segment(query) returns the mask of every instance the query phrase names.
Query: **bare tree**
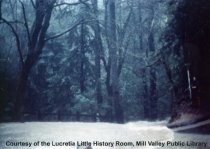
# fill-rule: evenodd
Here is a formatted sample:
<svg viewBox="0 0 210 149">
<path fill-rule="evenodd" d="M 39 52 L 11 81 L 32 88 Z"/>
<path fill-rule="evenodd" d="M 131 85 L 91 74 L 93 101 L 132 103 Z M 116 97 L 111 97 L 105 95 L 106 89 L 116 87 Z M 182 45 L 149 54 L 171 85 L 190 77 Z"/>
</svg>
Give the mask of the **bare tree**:
<svg viewBox="0 0 210 149">
<path fill-rule="evenodd" d="M 156 70 L 156 66 L 151 66 L 149 69 L 149 82 L 150 86 L 149 91 L 149 96 L 150 102 L 149 100 L 150 108 L 150 116 L 149 116 L 151 120 L 153 120 L 157 119 L 158 115 L 158 109 L 157 104 L 158 100 L 157 91 L 157 79 Z M 149 52 L 154 54 L 156 50 L 155 46 L 154 31 L 154 24 L 155 14 L 154 6 L 151 6 L 151 15 L 149 23 L 150 28 L 149 29 L 148 42 L 148 46 Z M 152 109 L 154 110 L 151 110 Z"/>
<path fill-rule="evenodd" d="M 103 48 L 101 36 L 101 32 L 99 20 L 98 15 L 99 15 L 98 8 L 98 0 L 92 0 L 92 4 L 94 16 L 95 21 L 93 22 L 93 26 L 95 34 L 94 47 L 95 45 L 94 53 L 95 51 L 95 72 L 96 88 L 96 99 L 99 107 L 98 107 L 100 110 L 100 106 L 103 100 L 101 89 L 101 59 Z"/>
<path fill-rule="evenodd" d="M 21 37 L 16 29 L 13 25 L 13 23 L 20 23 L 16 21 L 10 21 L 3 17 L 1 12 L 1 21 L 6 24 L 10 28 L 12 33 L 14 36 L 16 41 L 16 45 L 19 56 L 21 67 L 19 79 L 17 86 L 15 102 L 14 106 L 14 120 L 21 120 L 24 108 L 24 97 L 27 84 L 27 81 L 31 70 L 38 60 L 39 56 L 41 55 L 46 42 L 46 41 L 57 38 L 69 32 L 78 25 L 78 24 L 77 24 L 69 29 L 59 34 L 52 37 L 50 37 L 46 39 L 46 34 L 48 29 L 50 25 L 50 22 L 53 9 L 58 5 L 56 5 L 56 0 L 35 0 L 35 2 L 32 0 L 31 1 L 32 4 L 35 12 L 35 16 L 31 26 L 29 25 L 29 21 L 27 17 L 26 11 L 24 3 L 20 0 L 19 1 L 21 5 L 23 17 L 23 24 L 25 28 L 27 36 L 27 52 L 26 56 L 23 56 L 21 46 L 21 42 L 20 44 Z M 68 5 L 76 5 L 81 3 L 82 2 L 74 3 Z M 0 1 L 1 6 L 2 6 L 2 2 L 3 0 Z M 80 24 L 81 22 L 78 23 Z"/>
<path fill-rule="evenodd" d="M 109 60 L 110 76 L 110 90 L 111 92 L 110 97 L 113 103 L 114 109 L 115 118 L 116 122 L 123 122 L 123 111 L 120 102 L 120 97 L 119 82 L 118 63 L 118 55 L 119 57 L 117 50 L 118 50 L 117 43 L 116 24 L 115 4 L 115 0 L 108 0 L 106 8 L 107 8 L 107 18 L 106 22 L 107 38 L 109 50 Z"/>
</svg>

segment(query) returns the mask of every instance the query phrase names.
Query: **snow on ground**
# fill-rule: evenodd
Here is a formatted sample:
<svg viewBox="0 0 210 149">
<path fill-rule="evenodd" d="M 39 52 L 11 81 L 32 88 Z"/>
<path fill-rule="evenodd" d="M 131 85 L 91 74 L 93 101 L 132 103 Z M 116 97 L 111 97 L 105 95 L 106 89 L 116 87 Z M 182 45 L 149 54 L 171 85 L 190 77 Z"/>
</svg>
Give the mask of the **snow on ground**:
<svg viewBox="0 0 210 149">
<path fill-rule="evenodd" d="M 165 126 L 166 122 L 144 122 L 141 121 L 137 122 L 133 122 L 125 124 L 98 123 L 90 123 L 68 122 L 37 122 L 15 123 L 6 123 L 0 124 L 0 149 L 63 149 L 83 149 L 87 147 L 77 147 L 77 145 L 67 146 L 42 146 L 34 147 L 36 146 L 28 147 L 22 147 L 6 146 L 6 141 L 13 142 L 18 142 L 22 141 L 24 142 L 49 141 L 50 143 L 54 142 L 70 142 L 68 141 L 76 142 L 87 141 L 91 142 L 95 141 L 108 142 L 114 142 L 118 141 L 123 142 L 133 142 L 134 145 L 138 141 L 157 141 L 161 142 L 172 141 L 197 141 L 208 142 L 208 147 L 205 149 L 210 149 L 210 135 L 192 134 L 184 134 L 176 133 L 169 129 Z M 103 147 L 99 146 L 97 147 L 93 146 L 93 149 L 128 149 L 132 148 L 151 149 L 156 149 L 163 148 L 167 149 L 171 148 L 178 149 L 181 147 L 164 147 L 156 146 L 152 147 L 147 144 L 147 146 L 125 146 Z M 193 149 L 193 147 L 186 147 L 185 145 L 184 149 Z M 194 149 L 198 149 L 195 146 Z M 202 147 L 198 148 L 202 149 Z"/>
<path fill-rule="evenodd" d="M 192 122 L 199 119 L 203 117 L 203 115 L 201 114 L 185 113 L 184 113 L 182 114 L 181 114 L 180 118 L 176 119 L 175 121 L 171 123 L 171 125 L 183 123 L 188 122 Z"/>
</svg>

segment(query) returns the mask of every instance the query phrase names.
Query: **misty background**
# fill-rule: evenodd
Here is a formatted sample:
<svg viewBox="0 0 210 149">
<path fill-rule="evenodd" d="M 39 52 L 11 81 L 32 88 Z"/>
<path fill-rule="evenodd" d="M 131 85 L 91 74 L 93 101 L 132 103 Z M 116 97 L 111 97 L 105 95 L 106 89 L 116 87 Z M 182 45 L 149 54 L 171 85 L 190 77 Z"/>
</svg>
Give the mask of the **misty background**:
<svg viewBox="0 0 210 149">
<path fill-rule="evenodd" d="M 67 115 L 74 115 L 85 121 L 92 121 L 92 117 L 100 117 L 100 121 L 116 122 L 120 123 L 137 120 L 156 120 L 165 119 L 180 110 L 180 101 L 186 101 L 183 107 L 188 108 L 192 102 L 189 96 L 189 79 L 196 77 L 199 83 L 200 89 L 199 95 L 202 99 L 201 106 L 197 107 L 205 111 L 209 106 L 209 93 L 210 73 L 208 67 L 210 62 L 209 57 L 210 21 L 210 3 L 206 0 L 193 2 L 189 0 L 83 0 L 76 1 L 69 0 L 0 0 L 0 120 L 5 121 L 19 121 L 24 117 L 30 120 L 37 120 L 36 115 L 43 114 L 42 119 L 49 120 L 49 114 L 57 113 L 61 120 L 73 120 Z M 190 76 L 187 76 L 187 70 L 190 70 Z M 50 118 L 56 120 L 58 118 Z"/>
</svg>

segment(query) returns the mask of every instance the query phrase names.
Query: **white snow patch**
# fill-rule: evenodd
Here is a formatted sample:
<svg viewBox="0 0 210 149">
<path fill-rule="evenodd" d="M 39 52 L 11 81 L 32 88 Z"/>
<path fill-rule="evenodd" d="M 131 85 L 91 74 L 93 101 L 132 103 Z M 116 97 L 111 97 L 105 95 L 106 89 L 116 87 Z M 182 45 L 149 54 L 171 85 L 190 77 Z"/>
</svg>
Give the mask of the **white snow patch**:
<svg viewBox="0 0 210 149">
<path fill-rule="evenodd" d="M 191 122 L 195 120 L 199 120 L 197 119 L 202 118 L 202 115 L 200 114 L 194 114 L 188 113 L 185 113 L 181 114 L 180 118 L 169 124 L 172 125 L 179 124 L 187 122 Z"/>
<path fill-rule="evenodd" d="M 98 123 L 90 123 L 68 122 L 37 122 L 15 123 L 6 123 L 0 124 L 0 149 L 29 149 L 29 147 L 6 147 L 5 142 L 9 140 L 12 141 L 27 141 L 31 142 L 40 141 L 58 142 L 81 141 L 100 141 L 113 142 L 117 141 L 128 142 L 132 142 L 135 144 L 136 141 L 175 141 L 175 140 L 179 141 L 191 139 L 195 139 L 203 141 L 210 141 L 210 136 L 208 135 L 204 136 L 200 135 L 190 134 L 185 135 L 176 133 L 169 129 L 165 126 L 166 122 L 144 122 L 141 121 L 137 122 L 133 122 L 125 124 Z M 151 147 L 147 146 L 135 147 L 115 147 L 94 147 L 91 149 L 133 149 L 137 148 L 146 149 L 156 149 L 161 147 Z M 87 147 L 80 148 L 82 147 L 71 146 L 63 147 L 42 147 L 44 146 L 35 147 L 31 147 L 31 149 L 82 149 Z"/>
</svg>

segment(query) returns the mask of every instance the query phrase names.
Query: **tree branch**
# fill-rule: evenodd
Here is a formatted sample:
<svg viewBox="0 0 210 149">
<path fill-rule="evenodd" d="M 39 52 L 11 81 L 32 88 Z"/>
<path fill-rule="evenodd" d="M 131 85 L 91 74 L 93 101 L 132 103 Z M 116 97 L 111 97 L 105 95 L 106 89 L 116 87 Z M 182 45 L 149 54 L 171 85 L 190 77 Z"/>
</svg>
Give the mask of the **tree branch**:
<svg viewBox="0 0 210 149">
<path fill-rule="evenodd" d="M 7 21 L 11 24 L 15 23 L 19 24 L 24 25 L 24 23 L 20 21 L 16 20 L 12 21 Z M 6 23 L 4 21 L 2 22 L 0 22 L 0 25 L 2 23 Z M 0 19 L 1 21 L 1 17 Z"/>
<path fill-rule="evenodd" d="M 85 1 L 86 2 L 90 0 L 84 0 L 86 1 L 79 0 L 78 2 L 70 3 L 65 2 L 54 5 L 54 7 L 58 7 L 64 5 L 71 6 L 75 5 L 84 4 L 86 5 Z"/>
<path fill-rule="evenodd" d="M 2 16 L 2 1 L 4 0 L 0 0 L 0 20 Z"/>
<path fill-rule="evenodd" d="M 161 55 L 161 60 L 160 60 L 162 64 L 163 65 L 167 76 L 169 81 L 172 85 L 173 87 L 175 83 L 174 82 L 172 75 L 171 70 L 169 66 L 170 65 L 167 65 L 165 58 L 165 56 Z"/>
<path fill-rule="evenodd" d="M 23 67 L 24 63 L 24 62 L 22 53 L 20 44 L 20 40 L 18 34 L 14 28 L 11 23 L 10 23 L 5 19 L 1 17 L 1 20 L 10 27 L 11 30 L 15 37 L 16 41 L 17 48 L 20 59 L 20 62 Z"/>
<path fill-rule="evenodd" d="M 20 0 L 18 1 L 21 3 L 23 15 L 24 21 L 24 25 L 26 29 L 27 34 L 29 42 L 31 41 L 30 38 L 30 33 L 27 19 L 25 9 L 25 7 L 22 1 Z"/>
<path fill-rule="evenodd" d="M 108 65 L 105 58 L 103 57 L 105 56 L 101 56 L 101 59 L 104 65 L 106 72 L 108 72 Z"/>
<path fill-rule="evenodd" d="M 32 5 L 35 10 L 36 8 L 35 4 L 33 0 L 30 0 Z"/>
<path fill-rule="evenodd" d="M 54 36 L 50 37 L 44 40 L 47 42 L 47 41 L 55 39 L 60 37 L 64 35 L 69 32 L 70 32 L 79 25 L 83 22 L 83 20 L 73 26 L 69 29 L 61 33 Z"/>
<path fill-rule="evenodd" d="M 123 69 L 125 69 L 131 72 L 137 77 L 141 78 L 143 77 L 139 74 L 140 73 L 134 70 L 134 69 L 127 66 L 128 67 L 123 67 Z"/>
<path fill-rule="evenodd" d="M 90 1 L 89 0 L 83 1 L 84 0 L 79 0 L 80 3 L 84 4 L 87 8 L 91 9 L 91 8 L 86 2 Z"/>
<path fill-rule="evenodd" d="M 120 76 L 121 71 L 126 57 L 127 53 L 130 40 L 130 37 L 127 41 L 123 52 L 121 56 L 120 54 L 119 60 L 118 69 L 118 76 Z"/>
</svg>

